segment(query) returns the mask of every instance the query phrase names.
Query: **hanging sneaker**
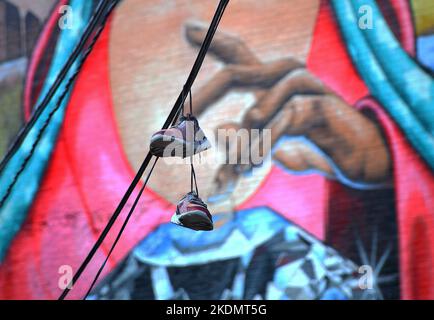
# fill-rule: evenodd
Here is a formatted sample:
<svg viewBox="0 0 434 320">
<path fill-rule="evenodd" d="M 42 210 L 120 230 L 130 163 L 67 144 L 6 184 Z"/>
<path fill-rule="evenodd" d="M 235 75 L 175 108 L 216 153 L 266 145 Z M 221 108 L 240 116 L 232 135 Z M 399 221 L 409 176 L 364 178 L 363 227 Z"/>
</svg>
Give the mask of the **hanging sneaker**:
<svg viewBox="0 0 434 320">
<path fill-rule="evenodd" d="M 203 131 L 199 126 L 198 121 L 194 116 L 189 115 L 185 116 L 181 116 L 178 124 L 167 129 L 160 130 L 152 135 L 151 139 L 150 150 L 153 155 L 159 157 L 180 157 L 184 158 L 209 149 L 211 146 Z"/>
<path fill-rule="evenodd" d="M 178 225 L 198 231 L 200 230 L 204 231 L 208 231 L 213 230 L 213 224 L 212 217 L 207 208 L 207 206 L 197 195 L 194 191 L 190 192 L 180 200 L 177 206 L 175 214 L 171 217 L 171 222 Z"/>
</svg>

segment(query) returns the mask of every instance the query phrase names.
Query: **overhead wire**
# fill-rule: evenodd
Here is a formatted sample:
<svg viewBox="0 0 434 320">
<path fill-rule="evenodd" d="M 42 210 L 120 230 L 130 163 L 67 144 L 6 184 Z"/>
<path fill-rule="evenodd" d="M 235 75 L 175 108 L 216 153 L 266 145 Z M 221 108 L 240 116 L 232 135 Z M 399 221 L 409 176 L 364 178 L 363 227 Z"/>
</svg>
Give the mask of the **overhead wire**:
<svg viewBox="0 0 434 320">
<path fill-rule="evenodd" d="M 54 94 L 64 79 L 70 68 L 75 61 L 75 56 L 80 54 L 84 47 L 80 44 L 86 44 L 90 38 L 86 34 L 91 35 L 94 30 L 94 22 L 97 22 L 105 10 L 105 13 L 100 25 L 86 49 L 83 53 L 78 63 L 76 70 L 68 80 L 56 103 L 55 107 L 51 110 L 37 134 L 35 140 L 26 156 L 12 179 L 0 201 L 0 209 L 4 205 L 19 177 L 25 169 L 27 164 L 33 155 L 38 145 L 42 138 L 44 133 L 56 111 L 61 107 L 63 100 L 66 96 L 90 53 L 103 30 L 110 14 L 120 0 L 108 1 L 102 0 L 99 4 L 93 17 L 79 43 L 64 66 L 47 94 L 19 135 L 16 141 L 0 165 L 0 174 L 10 159 L 16 151 L 34 124 L 39 118 L 42 112 L 45 110 Z"/>
<path fill-rule="evenodd" d="M 18 149 L 25 137 L 38 119 L 58 89 L 60 85 L 65 78 L 68 72 L 77 58 L 80 54 L 88 41 L 102 15 L 111 2 L 109 1 L 101 0 L 98 4 L 93 15 L 90 20 L 90 21 L 79 42 L 65 64 L 60 71 L 58 75 L 44 98 L 35 109 L 29 120 L 21 130 L 3 158 L 0 163 L 0 173 L 2 172 L 5 166 Z"/>
<path fill-rule="evenodd" d="M 100 267 L 91 284 L 86 294 L 82 300 L 86 300 L 92 290 L 104 268 L 107 262 L 119 240 L 128 223 L 130 219 L 147 184 L 152 173 L 157 162 L 158 158 L 155 158 L 155 160 L 136 198 L 122 226 L 119 231 L 117 236 L 110 249 L 103 263 Z"/>
<path fill-rule="evenodd" d="M 201 67 L 212 40 L 229 0 L 220 0 L 220 1 L 195 61 L 181 92 L 178 97 L 162 128 L 163 129 L 167 129 L 170 125 L 175 123 L 180 113 L 186 97 Z M 58 300 L 64 300 L 73 286 L 81 276 L 84 271 L 101 245 L 123 209 L 128 200 L 141 178 L 153 156 L 149 151 L 134 178 L 118 205 L 101 234 L 75 273 L 72 280 L 66 287 L 60 296 Z M 156 158 L 154 165 L 155 165 L 159 158 Z M 140 194 L 136 199 L 135 203 L 142 193 L 138 193 Z"/>
</svg>

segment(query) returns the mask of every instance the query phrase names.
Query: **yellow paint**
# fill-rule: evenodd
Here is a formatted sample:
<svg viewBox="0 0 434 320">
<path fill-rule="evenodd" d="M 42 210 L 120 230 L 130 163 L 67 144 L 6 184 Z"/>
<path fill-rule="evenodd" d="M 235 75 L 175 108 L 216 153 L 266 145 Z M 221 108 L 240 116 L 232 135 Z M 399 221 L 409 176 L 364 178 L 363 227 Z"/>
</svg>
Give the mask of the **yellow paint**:
<svg viewBox="0 0 434 320">
<path fill-rule="evenodd" d="M 412 0 L 411 2 L 412 4 L 413 14 L 416 26 L 416 34 L 419 35 L 434 34 L 434 0 Z"/>
</svg>

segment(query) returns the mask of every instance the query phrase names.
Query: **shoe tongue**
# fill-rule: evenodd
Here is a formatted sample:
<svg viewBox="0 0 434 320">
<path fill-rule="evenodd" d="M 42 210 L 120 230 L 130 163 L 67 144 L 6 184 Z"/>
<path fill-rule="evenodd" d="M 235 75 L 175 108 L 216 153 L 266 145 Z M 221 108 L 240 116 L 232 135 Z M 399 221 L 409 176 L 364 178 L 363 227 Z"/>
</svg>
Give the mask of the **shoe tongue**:
<svg viewBox="0 0 434 320">
<path fill-rule="evenodd" d="M 176 123 L 175 122 L 175 126 L 176 126 L 187 120 L 185 116 L 183 115 L 181 115 L 178 119 Z"/>
<path fill-rule="evenodd" d="M 192 198 L 198 198 L 198 197 L 195 191 L 192 191 L 188 193 L 187 196 L 187 197 Z"/>
<path fill-rule="evenodd" d="M 199 198 L 195 191 L 190 191 L 186 196 L 186 197 L 189 201 L 193 201 L 198 204 L 200 204 L 205 207 L 207 207 L 207 205 L 203 200 Z"/>
<path fill-rule="evenodd" d="M 198 202 L 203 203 L 203 202 L 198 196 L 195 191 L 192 191 L 188 193 L 188 198 L 190 201 L 194 201 Z"/>
<path fill-rule="evenodd" d="M 186 115 L 181 115 L 175 125 L 176 126 L 177 126 L 186 121 L 193 121 L 195 125 L 195 127 L 198 127 L 198 121 L 194 116 L 190 115 L 184 116 Z"/>
<path fill-rule="evenodd" d="M 196 124 L 198 124 L 198 120 L 197 119 L 194 115 L 188 114 L 185 116 L 183 116 L 185 121 L 192 121 Z"/>
</svg>

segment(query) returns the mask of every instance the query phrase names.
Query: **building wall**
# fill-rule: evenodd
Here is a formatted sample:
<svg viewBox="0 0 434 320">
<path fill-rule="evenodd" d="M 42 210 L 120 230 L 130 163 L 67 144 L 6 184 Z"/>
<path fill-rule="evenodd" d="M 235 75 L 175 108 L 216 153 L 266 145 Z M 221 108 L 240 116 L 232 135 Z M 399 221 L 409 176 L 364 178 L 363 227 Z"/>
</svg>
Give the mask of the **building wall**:
<svg viewBox="0 0 434 320">
<path fill-rule="evenodd" d="M 28 59 L 30 57 L 46 18 L 54 4 L 54 0 L 34 1 L 9 1 L 1 0 L 0 5 L 0 116 L 2 120 L 2 125 L 0 129 L 0 155 L 4 155 L 9 145 L 13 140 L 24 121 L 23 115 L 22 100 L 23 85 Z"/>
<path fill-rule="evenodd" d="M 192 91 L 193 110 L 214 148 L 195 158 L 200 194 L 214 216 L 215 229 L 210 232 L 195 232 L 169 223 L 178 201 L 190 188 L 189 164 L 160 159 L 127 229 L 91 296 L 96 299 L 383 299 L 434 299 L 434 227 L 433 138 L 433 62 L 432 58 L 434 6 L 430 1 L 351 1 L 355 18 L 351 20 L 339 1 L 293 1 L 275 0 L 259 5 L 257 1 L 242 0 L 230 2 Z M 57 299 L 70 270 L 75 271 L 107 222 L 149 149 L 149 137 L 161 127 L 186 79 L 218 1 L 154 1 L 124 0 L 118 5 L 82 70 L 51 128 L 55 133 L 30 156 L 35 162 L 22 172 L 7 197 L 26 199 L 21 206 L 11 200 L 0 208 L 0 221 L 7 221 L 12 214 L 21 219 L 0 226 L 13 238 L 0 237 L 0 298 Z M 37 51 L 31 51 L 44 20 L 35 2 L 17 1 L 10 4 L 0 1 L 0 57 L 4 61 L 35 52 L 28 70 L 22 111 L 27 120 L 40 94 L 69 52 L 60 46 L 67 39 L 77 42 L 80 32 L 59 28 L 56 21 L 62 17 L 55 9 L 47 41 L 36 42 Z M 218 129 L 271 129 L 272 147 L 264 163 L 256 166 L 217 163 L 216 158 L 222 154 L 221 142 L 212 139 Z M 82 298 L 110 247 L 105 243 L 69 297 Z M 8 40 L 8 19 L 13 19 L 6 6 L 18 10 L 21 21 L 10 33 L 21 34 L 22 41 L 15 44 Z M 69 1 L 74 13 L 95 9 L 91 2 Z M 373 277 L 373 288 L 363 287 L 366 272 Z M 30 142 L 15 159 L 24 162 Z M 4 174 L 0 180 L 6 187 L 12 180 Z M 255 145 L 245 147 L 250 154 Z M 9 129 L 0 135 L 10 135 Z"/>
</svg>

